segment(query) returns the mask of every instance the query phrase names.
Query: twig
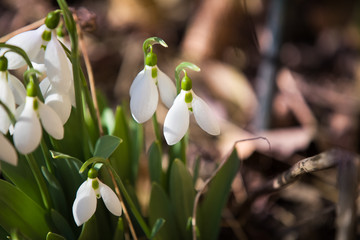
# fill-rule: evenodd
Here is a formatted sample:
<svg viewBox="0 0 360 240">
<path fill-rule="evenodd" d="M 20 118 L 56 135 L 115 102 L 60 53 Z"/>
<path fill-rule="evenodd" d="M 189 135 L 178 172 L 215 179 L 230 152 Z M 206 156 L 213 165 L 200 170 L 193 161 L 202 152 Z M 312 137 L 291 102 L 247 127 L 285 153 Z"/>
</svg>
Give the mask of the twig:
<svg viewBox="0 0 360 240">
<path fill-rule="evenodd" d="M 78 22 L 78 18 L 76 14 L 77 13 L 73 13 L 73 16 L 76 23 L 78 35 L 79 37 L 79 45 L 82 53 L 87 71 L 88 77 L 89 78 L 90 90 L 96 113 L 98 126 L 100 135 L 101 137 L 103 134 L 103 130 L 101 122 L 100 114 L 96 95 L 95 82 L 91 65 L 87 52 L 83 38 L 83 36 L 81 28 Z"/>
<path fill-rule="evenodd" d="M 353 154 L 345 153 L 339 157 L 338 166 L 338 179 L 339 197 L 337 209 L 337 216 L 336 225 L 337 227 L 336 240 L 350 240 L 355 239 L 356 225 L 355 226 L 356 210 L 356 205 L 355 200 L 357 197 L 357 185 L 358 181 L 357 170 L 356 158 Z"/>
<path fill-rule="evenodd" d="M 333 149 L 322 153 L 302 160 L 298 162 L 289 169 L 268 182 L 262 187 L 249 194 L 249 196 L 246 200 L 240 207 L 240 211 L 243 212 L 242 219 L 247 215 L 245 213 L 249 211 L 250 207 L 254 200 L 260 196 L 270 193 L 278 191 L 284 188 L 295 181 L 304 174 L 318 171 L 330 168 L 335 166 L 338 162 L 339 157 L 345 152 L 338 149 Z"/>
<path fill-rule="evenodd" d="M 23 32 L 35 29 L 35 28 L 40 27 L 43 23 L 44 25 L 45 18 L 43 18 L 39 20 L 21 28 L 14 31 L 0 38 L 0 42 L 5 42 L 14 36 Z"/>
<path fill-rule="evenodd" d="M 235 142 L 233 146 L 229 152 L 218 167 L 212 174 L 205 182 L 201 190 L 198 191 L 195 197 L 192 215 L 192 230 L 193 240 L 195 240 L 197 239 L 196 232 L 196 216 L 197 208 L 200 197 L 205 190 L 207 186 L 216 175 L 221 169 L 227 161 L 233 150 L 237 144 L 242 142 L 258 140 L 261 139 L 267 141 L 270 148 L 270 144 L 269 142 L 266 138 L 262 137 L 253 137 L 255 138 L 251 138 L 239 140 Z"/>
<path fill-rule="evenodd" d="M 124 203 L 115 179 L 113 174 L 111 170 L 109 168 L 108 171 L 110 175 L 115 188 L 115 191 L 120 201 L 124 214 L 129 225 L 130 230 L 134 240 L 137 240 L 136 232 L 135 231 L 132 223 L 128 212 L 127 211 L 126 207 Z"/>
</svg>

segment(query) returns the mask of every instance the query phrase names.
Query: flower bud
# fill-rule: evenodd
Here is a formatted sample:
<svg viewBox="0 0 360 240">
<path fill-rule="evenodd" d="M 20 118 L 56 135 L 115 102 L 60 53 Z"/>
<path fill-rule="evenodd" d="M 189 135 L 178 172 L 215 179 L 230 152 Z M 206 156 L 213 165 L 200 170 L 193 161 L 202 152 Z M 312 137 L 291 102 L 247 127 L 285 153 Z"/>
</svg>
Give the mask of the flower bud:
<svg viewBox="0 0 360 240">
<path fill-rule="evenodd" d="M 54 29 L 58 26 L 60 19 L 60 13 L 57 11 L 52 11 L 54 12 L 49 12 L 45 20 L 45 25 L 50 29 Z"/>
<path fill-rule="evenodd" d="M 0 59 L 0 71 L 7 71 L 8 65 L 8 61 L 6 57 L 5 56 L 1 56 Z"/>
</svg>

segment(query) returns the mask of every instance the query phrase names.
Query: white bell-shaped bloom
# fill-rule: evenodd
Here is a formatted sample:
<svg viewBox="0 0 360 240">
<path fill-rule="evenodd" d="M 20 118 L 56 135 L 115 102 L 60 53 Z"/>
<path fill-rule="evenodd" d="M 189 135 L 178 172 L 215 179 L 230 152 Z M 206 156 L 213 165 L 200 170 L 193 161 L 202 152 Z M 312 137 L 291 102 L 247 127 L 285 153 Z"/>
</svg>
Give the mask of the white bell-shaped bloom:
<svg viewBox="0 0 360 240">
<path fill-rule="evenodd" d="M 15 100 L 7 81 L 7 72 L 5 71 L 0 71 L 0 100 L 1 100 L 3 104 L 5 104 L 12 114 L 15 112 Z M 0 105 L 0 130 L 3 134 L 7 134 L 11 122 L 7 112 L 6 111 L 3 106 Z"/>
<path fill-rule="evenodd" d="M 62 139 L 64 134 L 64 129 L 61 121 L 59 117 L 52 108 L 46 105 L 40 101 L 37 97 L 33 97 L 27 96 L 25 102 L 24 108 L 18 118 L 14 127 L 13 139 L 15 146 L 21 154 L 26 154 L 30 153 L 36 149 L 40 142 L 42 135 L 42 131 L 41 124 L 47 132 L 55 139 Z"/>
<path fill-rule="evenodd" d="M 65 92 L 69 91 L 73 79 L 71 65 L 69 59 L 68 59 L 64 50 L 56 36 L 56 30 L 50 30 L 45 24 L 35 30 L 27 31 L 19 34 L 8 40 L 6 43 L 20 47 L 26 52 L 30 60 L 40 66 L 44 64 L 47 76 L 55 87 Z M 8 51 L 5 56 L 8 60 L 8 69 L 16 69 L 25 65 L 26 63 L 21 56 L 16 53 Z M 44 32 L 51 39 L 44 40 Z M 0 54 L 8 50 L 5 48 L 0 50 Z M 45 70 L 40 68 L 40 72 Z"/>
<path fill-rule="evenodd" d="M 158 104 L 158 88 L 160 93 L 160 97 L 163 103 L 169 108 L 170 108 L 176 96 L 176 88 L 172 80 L 155 65 L 153 67 L 145 65 L 145 68 L 137 75 L 132 84 L 130 88 L 130 107 L 133 118 L 139 123 L 143 123 L 151 118 L 155 112 Z"/>
<path fill-rule="evenodd" d="M 97 202 L 97 198 L 102 198 L 107 208 L 110 212 L 116 216 L 120 216 L 122 212 L 122 208 L 119 199 L 111 188 L 103 183 L 97 178 L 88 178 L 85 182 L 81 184 L 77 192 L 75 201 L 74 201 L 72 209 L 75 222 L 79 226 L 89 220 L 96 210 Z"/>
<path fill-rule="evenodd" d="M 212 135 L 216 135 L 220 134 L 220 129 L 216 117 L 207 104 L 191 90 L 188 91 L 182 90 L 179 94 L 175 99 L 173 104 L 166 116 L 164 123 L 164 136 L 166 141 L 168 145 L 173 145 L 180 141 L 184 136 L 189 126 L 189 122 L 190 112 L 193 112 L 196 121 L 201 128 L 208 133 Z"/>
<path fill-rule="evenodd" d="M 45 104 L 49 106 L 57 113 L 60 118 L 63 125 L 66 123 L 71 113 L 72 103 L 69 95 L 70 95 L 69 91 L 65 92 L 59 89 L 59 90 L 53 86 L 50 82 L 48 78 L 46 78 L 41 81 L 40 86 L 41 91 L 43 96 L 45 100 Z"/>
<path fill-rule="evenodd" d="M 19 34 L 9 39 L 6 43 L 12 45 L 22 48 L 26 53 L 31 60 L 35 60 L 39 53 L 41 49 L 43 42 L 42 35 L 47 26 L 43 25 L 35 30 L 26 31 Z M 21 56 L 16 53 L 12 52 L 8 52 L 4 55 L 8 60 L 8 69 L 16 69 L 21 67 L 26 64 L 25 60 Z M 4 53 L 8 49 L 1 49 L 0 54 Z"/>
<path fill-rule="evenodd" d="M 13 146 L 7 138 L 0 133 L 0 160 L 1 160 L 16 166 L 18 160 L 16 152 Z"/>
</svg>

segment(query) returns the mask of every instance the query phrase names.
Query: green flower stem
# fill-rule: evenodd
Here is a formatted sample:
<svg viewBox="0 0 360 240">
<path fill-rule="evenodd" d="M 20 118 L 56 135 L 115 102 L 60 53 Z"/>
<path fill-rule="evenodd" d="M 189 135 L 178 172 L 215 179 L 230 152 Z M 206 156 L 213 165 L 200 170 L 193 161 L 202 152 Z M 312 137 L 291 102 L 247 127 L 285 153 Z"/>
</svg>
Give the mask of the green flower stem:
<svg viewBox="0 0 360 240">
<path fill-rule="evenodd" d="M 111 171 L 119 187 L 121 192 L 130 208 L 132 212 L 138 223 L 149 240 L 151 233 L 149 228 L 139 212 L 136 207 L 128 193 L 122 181 L 118 175 L 116 171 L 111 165 L 109 161 L 106 161 L 105 164 L 107 168 Z"/>
<path fill-rule="evenodd" d="M 6 112 L 8 116 L 9 117 L 12 124 L 15 125 L 16 121 L 16 119 L 14 115 L 10 110 L 6 104 L 0 100 L 0 106 L 2 106 Z"/>
<path fill-rule="evenodd" d="M 44 205 L 47 210 L 49 210 L 52 208 L 52 204 L 50 195 L 48 191 L 46 183 L 43 177 L 39 167 L 33 155 L 31 154 L 30 154 L 25 155 L 25 156 L 27 160 L 33 174 L 38 185 L 42 198 Z"/>
<path fill-rule="evenodd" d="M 83 153 L 85 157 L 89 155 L 88 146 L 89 142 L 86 132 L 86 126 L 84 118 L 84 110 L 82 95 L 82 88 L 81 84 L 82 84 L 80 72 L 80 59 L 77 30 L 76 24 L 72 14 L 69 9 L 67 4 L 65 0 L 57 0 L 58 4 L 62 10 L 66 28 L 68 31 L 71 42 L 71 55 L 70 59 L 72 63 L 74 83 L 76 104 L 78 121 L 81 126 L 82 144 Z"/>
<path fill-rule="evenodd" d="M 42 151 L 45 161 L 47 168 L 50 173 L 54 174 L 55 172 L 53 165 L 50 159 L 51 159 L 51 157 L 47 144 L 45 143 L 44 136 L 41 140 L 41 147 Z"/>
<path fill-rule="evenodd" d="M 156 139 L 160 144 L 161 142 L 161 135 L 158 122 L 157 119 L 157 117 L 156 112 L 155 112 L 152 117 L 152 120 L 155 134 L 156 138 Z"/>
<path fill-rule="evenodd" d="M 146 56 L 150 48 L 151 50 L 153 44 L 159 44 L 163 46 L 164 47 L 168 47 L 168 46 L 164 40 L 158 37 L 151 37 L 147 39 L 146 39 L 143 44 L 144 60 L 144 65 L 146 61 Z"/>
<path fill-rule="evenodd" d="M 6 48 L 10 49 L 10 51 L 14 52 L 22 56 L 26 63 L 30 68 L 33 68 L 32 64 L 29 58 L 24 50 L 19 47 L 12 45 L 4 43 L 0 43 L 0 48 Z"/>
</svg>

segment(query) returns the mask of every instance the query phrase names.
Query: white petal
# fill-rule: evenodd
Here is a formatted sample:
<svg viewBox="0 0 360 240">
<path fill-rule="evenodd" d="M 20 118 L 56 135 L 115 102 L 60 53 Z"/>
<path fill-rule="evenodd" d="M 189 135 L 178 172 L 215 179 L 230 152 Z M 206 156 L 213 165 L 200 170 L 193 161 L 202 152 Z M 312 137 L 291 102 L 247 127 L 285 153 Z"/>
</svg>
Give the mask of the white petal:
<svg viewBox="0 0 360 240">
<path fill-rule="evenodd" d="M 187 104 L 185 102 L 185 97 L 186 91 L 181 90 L 180 94 L 176 97 L 172 106 L 168 112 L 165 119 L 164 124 L 164 136 L 166 141 L 168 145 L 174 145 L 182 139 L 186 132 L 189 126 L 189 112 Z"/>
<path fill-rule="evenodd" d="M 24 103 L 25 102 L 26 94 L 26 90 L 22 82 L 17 78 L 11 74 L 9 72 L 8 79 L 8 83 L 11 90 L 15 99 L 15 103 L 18 105 L 20 105 Z"/>
<path fill-rule="evenodd" d="M 33 68 L 38 71 L 41 73 L 36 75 L 38 76 L 38 77 L 46 75 L 46 68 L 44 62 L 43 64 L 44 61 L 43 59 L 43 61 L 38 61 L 43 63 L 41 63 L 32 62 Z M 44 56 L 44 52 L 42 49 L 41 51 Z"/>
<path fill-rule="evenodd" d="M 44 97 L 45 98 L 50 90 L 51 86 L 50 79 L 49 81 L 48 77 L 45 78 L 40 82 L 39 87 L 41 92 Z"/>
<path fill-rule="evenodd" d="M 220 133 L 220 129 L 215 115 L 205 101 L 204 101 L 193 93 L 193 97 L 192 106 L 195 119 L 198 124 L 203 130 L 212 135 L 219 135 Z"/>
<path fill-rule="evenodd" d="M 15 146 L 21 154 L 27 154 L 35 150 L 39 144 L 42 136 L 42 131 L 41 127 L 40 122 L 35 111 L 33 107 L 34 103 L 34 97 L 26 97 L 24 109 L 20 115 L 15 125 L 13 139 Z"/>
<path fill-rule="evenodd" d="M 13 114 L 15 111 L 15 100 L 10 88 L 7 82 L 3 77 L 4 73 L 6 72 L 1 72 L 0 85 L 0 99 L 9 109 Z M 5 134 L 8 132 L 9 127 L 11 123 L 10 119 L 7 113 L 4 108 L 0 105 L 0 131 Z"/>
<path fill-rule="evenodd" d="M 143 77 L 139 82 L 135 84 L 132 90 L 132 93 L 130 101 L 130 107 L 133 118 L 139 123 L 143 123 L 151 118 L 156 110 L 158 102 L 158 92 L 154 81 L 151 76 L 151 70 L 145 70 Z"/>
<path fill-rule="evenodd" d="M 81 185 L 82 187 L 85 183 L 86 188 L 79 192 L 78 190 L 78 193 L 72 207 L 73 215 L 75 221 L 78 226 L 82 225 L 84 223 L 89 220 L 96 210 L 97 201 L 95 193 L 91 186 L 91 183 L 89 186 L 88 181 L 85 182 Z"/>
<path fill-rule="evenodd" d="M 171 107 L 176 96 L 176 88 L 173 81 L 164 73 L 159 69 L 158 70 L 158 84 L 160 96 L 163 103 L 169 108 Z"/>
<path fill-rule="evenodd" d="M 0 135 L 0 160 L 1 160 L 16 166 L 18 160 L 16 152 L 13 146 L 8 140 L 6 137 L 1 134 Z"/>
<path fill-rule="evenodd" d="M 92 188 L 92 182 L 89 178 L 81 184 L 78 189 L 76 193 L 76 197 L 78 197 L 78 195 L 84 194 L 82 193 L 88 190 L 86 189 Z"/>
<path fill-rule="evenodd" d="M 105 204 L 105 205 L 110 212 L 116 216 L 120 216 L 122 212 L 122 208 L 119 200 L 117 196 L 111 188 L 103 183 L 99 180 L 99 188 L 101 196 L 102 197 Z"/>
<path fill-rule="evenodd" d="M 143 70 L 138 73 L 133 82 L 130 88 L 129 95 L 130 93 L 130 97 L 131 97 L 135 88 L 137 88 L 136 86 L 140 83 L 141 83 L 144 76 L 145 70 L 144 68 Z M 146 68 L 148 68 L 147 66 Z M 151 72 L 151 69 L 150 70 Z"/>
<path fill-rule="evenodd" d="M 54 110 L 50 107 L 45 104 L 41 103 L 43 102 L 38 101 L 39 105 L 39 114 L 42 125 L 47 132 L 53 137 L 58 140 L 63 138 L 64 134 L 64 130 L 63 125 L 60 118 Z"/>
<path fill-rule="evenodd" d="M 45 99 L 45 103 L 46 105 L 51 107 L 57 114 L 60 118 L 63 126 L 67 121 L 70 115 L 72 106 L 71 103 L 69 96 L 65 94 L 59 93 L 53 93 L 48 95 L 47 95 Z"/>
<path fill-rule="evenodd" d="M 31 60 L 36 57 L 41 48 L 43 31 L 45 30 L 45 25 L 42 26 L 38 28 L 39 29 L 24 32 L 17 35 L 9 39 L 6 43 L 8 44 L 17 46 L 21 48 L 26 52 L 30 59 Z M 12 52 L 8 52 L 4 55 L 6 56 L 8 60 L 8 69 L 14 69 L 19 68 L 25 65 L 26 63 L 21 56 L 16 53 Z"/>
<path fill-rule="evenodd" d="M 45 64 L 47 72 L 47 75 L 50 81 L 55 87 L 64 91 L 68 91 L 70 87 L 72 78 L 72 73 L 69 67 L 68 60 L 66 54 L 64 50 L 57 39 L 54 32 L 51 39 L 47 45 L 45 53 Z"/>
</svg>

